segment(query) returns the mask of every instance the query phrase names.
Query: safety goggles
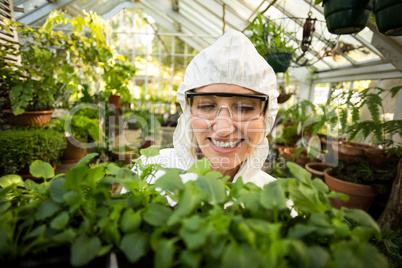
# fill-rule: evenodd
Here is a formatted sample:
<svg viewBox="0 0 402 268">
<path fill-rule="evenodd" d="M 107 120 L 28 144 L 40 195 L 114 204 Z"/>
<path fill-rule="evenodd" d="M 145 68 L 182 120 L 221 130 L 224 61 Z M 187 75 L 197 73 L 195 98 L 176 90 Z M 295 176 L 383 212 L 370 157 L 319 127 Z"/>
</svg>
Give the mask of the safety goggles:
<svg viewBox="0 0 402 268">
<path fill-rule="evenodd" d="M 191 113 L 194 116 L 205 118 L 211 121 L 215 120 L 222 110 L 223 109 L 227 109 L 230 117 L 233 121 L 241 122 L 259 119 L 264 114 L 268 104 L 269 97 L 266 95 L 238 94 L 234 93 L 208 92 L 196 93 L 198 92 L 186 92 L 186 97 L 189 101 Z"/>
</svg>

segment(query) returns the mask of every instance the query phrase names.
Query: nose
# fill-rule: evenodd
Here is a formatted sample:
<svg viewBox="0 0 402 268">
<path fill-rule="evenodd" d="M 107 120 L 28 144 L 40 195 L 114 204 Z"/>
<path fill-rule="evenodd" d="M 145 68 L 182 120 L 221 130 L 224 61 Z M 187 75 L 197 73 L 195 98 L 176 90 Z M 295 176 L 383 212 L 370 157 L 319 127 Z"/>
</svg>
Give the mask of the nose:
<svg viewBox="0 0 402 268">
<path fill-rule="evenodd" d="M 221 109 L 217 115 L 217 116 L 214 121 L 212 128 L 215 133 L 220 137 L 224 137 L 228 136 L 234 132 L 235 132 L 236 128 L 233 123 L 233 121 L 231 117 L 230 111 L 226 106 L 225 108 L 227 109 Z"/>
</svg>

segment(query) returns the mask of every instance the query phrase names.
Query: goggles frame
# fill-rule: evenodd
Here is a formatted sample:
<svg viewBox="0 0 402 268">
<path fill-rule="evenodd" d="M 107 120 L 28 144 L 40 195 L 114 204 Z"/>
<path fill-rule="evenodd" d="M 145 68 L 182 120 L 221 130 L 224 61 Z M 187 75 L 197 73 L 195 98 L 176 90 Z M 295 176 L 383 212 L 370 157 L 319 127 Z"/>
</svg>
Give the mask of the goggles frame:
<svg viewBox="0 0 402 268">
<path fill-rule="evenodd" d="M 254 95 L 252 94 L 227 93 L 225 92 L 194 92 L 188 91 L 185 93 L 185 97 L 189 100 L 189 104 L 191 107 L 193 97 L 198 96 L 207 96 L 228 97 L 244 97 L 249 98 L 258 99 L 265 103 L 264 107 L 259 116 L 261 117 L 261 115 L 265 113 L 268 106 L 269 97 L 267 95 L 259 94 Z M 217 111 L 214 121 L 222 109 L 222 108 L 226 108 L 228 111 L 232 120 L 233 120 L 233 116 L 231 111 L 229 107 L 225 105 L 222 105 Z"/>
</svg>

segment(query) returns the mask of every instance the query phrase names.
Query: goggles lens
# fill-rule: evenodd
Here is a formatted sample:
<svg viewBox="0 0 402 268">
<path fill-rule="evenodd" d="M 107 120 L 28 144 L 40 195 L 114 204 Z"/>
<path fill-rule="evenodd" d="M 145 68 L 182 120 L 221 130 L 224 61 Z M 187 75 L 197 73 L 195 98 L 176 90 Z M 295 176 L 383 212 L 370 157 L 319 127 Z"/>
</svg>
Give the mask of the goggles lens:
<svg viewBox="0 0 402 268">
<path fill-rule="evenodd" d="M 213 121 L 223 110 L 227 109 L 232 120 L 241 122 L 258 119 L 264 112 L 268 99 L 267 95 L 252 95 L 244 94 L 222 93 L 199 93 L 187 92 L 186 96 L 190 99 L 191 114 L 200 117 Z"/>
</svg>

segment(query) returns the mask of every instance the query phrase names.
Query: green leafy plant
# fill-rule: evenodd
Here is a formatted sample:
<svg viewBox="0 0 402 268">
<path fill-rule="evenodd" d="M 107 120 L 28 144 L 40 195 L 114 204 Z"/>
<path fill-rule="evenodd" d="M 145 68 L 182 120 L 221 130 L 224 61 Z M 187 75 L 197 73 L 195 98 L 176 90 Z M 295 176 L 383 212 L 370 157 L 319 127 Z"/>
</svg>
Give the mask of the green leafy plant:
<svg viewBox="0 0 402 268">
<path fill-rule="evenodd" d="M 42 160 L 53 164 L 57 163 L 62 152 L 66 147 L 66 141 L 63 134 L 55 130 L 49 129 L 39 129 L 17 128 L 1 131 L 0 132 L 0 142 L 3 146 L 0 146 L 0 153 L 2 160 L 0 163 L 0 174 L 4 175 L 17 172 L 23 168 L 29 166 L 34 160 Z"/>
<path fill-rule="evenodd" d="M 293 163 L 286 164 L 294 178 L 280 179 L 261 188 L 251 183 L 243 183 L 242 178 L 232 183 L 220 174 L 210 170 L 210 163 L 205 158 L 197 162 L 187 171 L 155 165 L 145 165 L 142 158 L 136 161 L 135 173 L 125 167 L 119 168 L 115 164 L 89 165 L 90 160 L 95 155 L 88 155 L 64 175 L 53 177 L 45 163 L 36 163 L 35 175 L 46 177 L 47 185 L 38 185 L 13 175 L 0 178 L 0 258 L 3 263 L 11 264 L 18 258 L 23 260 L 32 254 L 66 246 L 70 248 L 70 263 L 75 266 L 90 264 L 114 249 L 120 261 L 141 264 L 145 263 L 157 267 L 217 267 L 249 266 L 258 267 L 310 267 L 347 266 L 352 261 L 355 265 L 381 267 L 387 266 L 387 259 L 368 241 L 381 238 L 380 230 L 374 220 L 363 211 L 343 208 L 339 210 L 330 207 L 328 198 L 343 197 L 338 194 L 330 193 L 327 186 L 319 179 L 311 179 L 310 173 Z M 112 195 L 109 191 L 111 183 L 119 183 L 129 191 L 124 194 Z M 183 183 L 180 176 L 187 172 L 198 174 L 198 180 Z M 165 173 L 152 186 L 146 181 L 161 169 Z M 151 147 L 140 152 L 146 157 L 157 155 L 158 149 Z M 289 206 L 288 199 L 293 200 L 293 205 Z"/>
<path fill-rule="evenodd" d="M 352 116 L 355 124 L 348 126 L 347 131 L 350 140 L 353 140 L 360 132 L 366 138 L 373 134 L 375 139 L 374 143 L 378 145 L 382 148 L 392 153 L 396 153 L 400 157 L 402 154 L 401 145 L 397 144 L 396 148 L 392 148 L 394 144 L 393 136 L 398 135 L 402 138 L 402 120 L 387 120 L 384 116 L 384 111 L 383 100 L 386 96 L 381 97 L 381 93 L 386 93 L 393 98 L 402 90 L 402 86 L 396 86 L 389 90 L 386 90 L 378 87 L 368 88 L 360 92 L 358 96 L 360 97 L 361 101 L 357 107 L 353 109 Z M 371 120 L 359 121 L 359 110 L 366 105 L 371 113 Z M 377 93 L 371 93 L 374 88 Z"/>
<path fill-rule="evenodd" d="M 84 16 L 78 16 L 68 19 L 63 11 L 53 11 L 42 27 L 35 29 L 15 21 L 5 20 L 6 24 L 1 26 L 3 30 L 9 32 L 15 27 L 22 42 L 8 45 L 2 45 L 0 64 L 3 79 L 2 86 L 10 89 L 10 97 L 14 114 L 20 114 L 27 110 L 36 110 L 51 109 L 55 107 L 69 107 L 69 100 L 78 99 L 81 95 L 81 91 L 86 91 L 90 88 L 104 93 L 104 98 L 112 94 L 121 94 L 124 102 L 128 102 L 132 99 L 129 90 L 129 79 L 135 75 L 135 65 L 118 53 L 107 44 L 106 37 L 107 28 L 106 23 L 101 17 L 93 13 L 84 13 Z M 13 54 L 21 57 L 21 65 L 7 62 L 2 58 L 8 54 Z M 64 32 L 55 30 L 58 26 L 68 30 Z"/>
<path fill-rule="evenodd" d="M 251 41 L 261 56 L 266 57 L 267 52 L 288 52 L 292 53 L 297 49 L 291 45 L 292 43 L 290 38 L 285 34 L 284 30 L 281 25 L 276 25 L 272 22 L 268 20 L 264 21 L 262 15 L 258 14 L 255 21 L 249 21 L 249 25 L 245 30 L 250 32 L 249 37 Z"/>
<path fill-rule="evenodd" d="M 2 73 L 1 85 L 10 89 L 10 96 L 13 113 L 16 115 L 22 114 L 25 110 L 31 111 L 46 110 L 50 110 L 58 105 L 62 105 L 62 101 L 69 97 L 72 89 L 70 82 L 73 78 L 75 71 L 68 61 L 68 46 L 66 43 L 68 36 L 64 33 L 53 30 L 47 21 L 40 29 L 35 29 L 17 22 L 5 20 L 6 25 L 1 25 L 5 31 L 11 32 L 11 29 L 16 27 L 21 43 L 14 42 L 7 45 L 2 45 L 0 61 L 0 66 Z M 21 58 L 21 64 L 17 63 L 7 62 L 5 58 L 7 54 L 12 54 Z"/>
<path fill-rule="evenodd" d="M 68 115 L 67 117 L 62 119 L 54 120 L 53 124 L 55 129 L 63 133 L 69 129 L 71 129 L 69 134 L 78 141 L 83 142 L 87 142 L 89 138 L 97 142 L 101 141 L 104 134 L 99 125 L 98 119 L 94 118 L 94 119 L 88 117 L 84 115 L 77 114 L 72 116 Z"/>
</svg>

